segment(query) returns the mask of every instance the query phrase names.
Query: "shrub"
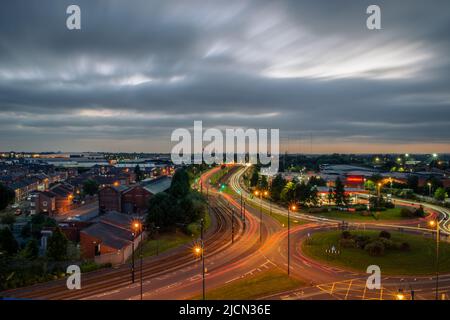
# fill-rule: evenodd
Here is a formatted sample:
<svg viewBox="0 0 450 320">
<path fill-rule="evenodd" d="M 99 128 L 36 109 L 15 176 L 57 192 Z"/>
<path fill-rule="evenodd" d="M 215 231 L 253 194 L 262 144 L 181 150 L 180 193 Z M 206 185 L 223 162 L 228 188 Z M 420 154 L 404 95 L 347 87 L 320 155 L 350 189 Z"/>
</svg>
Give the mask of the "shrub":
<svg viewBox="0 0 450 320">
<path fill-rule="evenodd" d="M 415 210 L 414 215 L 418 217 L 423 217 L 425 216 L 425 212 L 422 206 L 419 207 L 419 208 Z"/>
<path fill-rule="evenodd" d="M 355 248 L 356 246 L 355 240 L 350 238 L 342 238 L 339 243 L 342 248 Z"/>
<path fill-rule="evenodd" d="M 370 241 L 371 240 L 369 236 L 360 235 L 358 236 L 357 236 L 355 240 L 356 246 L 357 247 L 362 249 L 366 248 L 365 247 Z"/>
<path fill-rule="evenodd" d="M 387 238 L 382 238 L 382 237 L 378 240 L 383 244 L 386 249 L 396 249 L 398 248 L 397 244 L 393 241 Z"/>
<path fill-rule="evenodd" d="M 367 244 L 364 248 L 371 256 L 380 256 L 384 255 L 385 248 L 384 244 L 380 241 L 377 240 Z"/>
<path fill-rule="evenodd" d="M 391 238 L 391 234 L 387 231 L 384 230 L 380 232 L 379 237 L 382 238 L 389 239 Z"/>
</svg>

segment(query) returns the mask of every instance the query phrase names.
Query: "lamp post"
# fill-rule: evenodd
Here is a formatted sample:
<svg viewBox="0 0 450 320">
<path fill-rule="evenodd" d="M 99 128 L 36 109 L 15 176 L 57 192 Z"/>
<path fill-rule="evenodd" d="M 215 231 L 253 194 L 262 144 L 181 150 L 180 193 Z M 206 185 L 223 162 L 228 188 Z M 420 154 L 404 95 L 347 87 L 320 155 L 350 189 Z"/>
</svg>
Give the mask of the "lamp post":
<svg viewBox="0 0 450 320">
<path fill-rule="evenodd" d="M 245 200 L 243 203 L 243 227 L 245 231 L 246 225 L 246 220 L 245 205 Z"/>
<path fill-rule="evenodd" d="M 132 277 L 131 279 L 133 284 L 135 281 L 135 261 L 134 254 L 135 250 L 134 243 L 134 233 L 133 231 L 131 235 L 132 249 L 132 264 L 131 269 Z"/>
<path fill-rule="evenodd" d="M 381 186 L 382 184 L 380 182 L 377 184 L 378 188 L 378 199 L 380 197 L 381 191 Z"/>
<path fill-rule="evenodd" d="M 141 244 L 140 249 L 140 286 L 141 286 L 140 290 L 141 296 L 141 301 L 142 299 L 142 234 L 143 229 L 142 222 L 138 220 L 134 220 L 131 225 L 132 233 L 132 283 L 136 282 L 135 281 L 135 259 L 134 254 L 135 256 L 135 247 L 134 242 L 135 238 L 139 231 L 140 231 L 140 236 L 141 236 L 140 240 Z"/>
<path fill-rule="evenodd" d="M 290 212 L 291 210 L 294 211 L 296 210 L 296 205 L 289 205 L 288 208 L 287 213 L 288 211 L 288 219 L 287 223 L 288 227 L 287 240 L 287 269 L 288 277 L 290 274 Z"/>
<path fill-rule="evenodd" d="M 432 184 L 429 182 L 427 184 L 429 188 L 429 197 L 431 197 Z"/>
<path fill-rule="evenodd" d="M 144 224 L 140 223 L 140 300 L 143 300 L 143 242 L 143 225 Z"/>
<path fill-rule="evenodd" d="M 200 245 L 195 246 L 194 249 L 194 254 L 201 257 L 202 263 L 201 261 L 202 266 L 202 300 L 205 300 L 205 267 L 204 248 L 204 241 L 203 237 L 204 225 L 204 220 L 202 217 L 201 222 L 201 226 L 200 241 Z"/>
<path fill-rule="evenodd" d="M 200 221 L 201 225 L 200 232 L 201 245 L 202 263 L 202 295 L 204 301 L 205 299 L 205 242 L 203 239 L 203 234 L 204 222 L 203 217 Z"/>
<path fill-rule="evenodd" d="M 262 244 L 262 192 L 261 192 L 257 190 L 254 192 L 255 196 L 259 196 L 260 198 L 260 241 Z"/>
<path fill-rule="evenodd" d="M 430 227 L 434 228 L 435 226 L 436 230 L 436 257 L 435 261 L 436 275 L 435 294 L 435 299 L 438 300 L 439 298 L 439 249 L 440 235 L 440 231 L 439 220 L 437 219 L 435 220 L 430 220 L 429 223 Z"/>
<path fill-rule="evenodd" d="M 271 203 L 270 199 L 269 198 L 269 212 L 270 216 L 272 212 L 271 206 L 272 208 Z M 264 196 L 267 197 L 269 196 L 269 193 L 266 189 L 266 191 L 264 191 Z"/>
<path fill-rule="evenodd" d="M 234 242 L 234 210 L 235 209 L 231 208 L 231 224 L 232 240 L 232 245 Z"/>
</svg>

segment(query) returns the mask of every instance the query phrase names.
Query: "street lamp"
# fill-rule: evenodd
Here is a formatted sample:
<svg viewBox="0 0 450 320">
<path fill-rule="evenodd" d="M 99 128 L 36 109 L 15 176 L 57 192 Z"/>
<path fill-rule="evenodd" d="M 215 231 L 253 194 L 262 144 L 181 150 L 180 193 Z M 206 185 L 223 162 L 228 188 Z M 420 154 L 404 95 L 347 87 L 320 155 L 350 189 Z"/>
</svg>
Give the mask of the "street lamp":
<svg viewBox="0 0 450 320">
<path fill-rule="evenodd" d="M 200 243 L 195 246 L 194 245 L 193 251 L 196 256 L 200 256 L 200 257 L 202 261 L 202 299 L 205 300 L 205 267 L 204 246 L 204 241 L 203 237 L 204 229 L 204 220 L 203 218 L 200 220 L 201 224 Z"/>
<path fill-rule="evenodd" d="M 271 217 L 272 214 L 272 202 L 269 198 L 269 213 Z M 268 191 L 264 191 L 264 196 L 267 197 L 269 196 L 269 192 Z"/>
<path fill-rule="evenodd" d="M 431 197 L 432 184 L 433 183 L 429 182 L 427 184 L 429 188 L 429 197 Z"/>
<path fill-rule="evenodd" d="M 137 220 L 136 220 L 132 222 L 132 231 L 133 229 L 132 236 L 132 283 L 134 283 L 135 279 L 135 257 L 134 259 L 135 250 L 134 239 L 138 232 L 140 232 L 140 298 L 142 301 L 143 295 L 143 254 L 142 250 L 143 232 L 143 225 L 141 221 Z"/>
<path fill-rule="evenodd" d="M 396 299 L 399 300 L 404 300 L 405 298 L 404 293 L 403 295 L 403 290 L 401 289 L 399 289 L 397 294 L 396 295 Z"/>
<path fill-rule="evenodd" d="M 287 265 L 288 271 L 288 277 L 290 274 L 290 210 L 295 211 L 297 208 L 295 204 L 293 204 L 288 206 L 288 211 L 287 209 L 288 215 L 288 219 L 287 223 L 288 227 L 287 240 L 287 261 L 288 267 Z"/>
<path fill-rule="evenodd" d="M 434 220 L 430 220 L 428 225 L 432 228 L 436 228 L 436 257 L 435 261 L 436 275 L 435 296 L 435 299 L 438 300 L 439 296 L 438 297 L 439 285 L 439 252 L 440 232 L 440 227 L 438 219 Z"/>
<path fill-rule="evenodd" d="M 262 195 L 263 193 L 257 190 L 254 192 L 255 196 L 259 196 L 260 198 L 260 242 L 262 242 Z"/>
<path fill-rule="evenodd" d="M 132 265 L 131 269 L 132 273 L 132 283 L 136 282 L 135 281 L 135 256 L 134 258 L 135 252 L 135 246 L 134 241 L 138 231 L 139 231 L 140 225 L 139 221 L 136 220 L 131 223 L 131 227 L 132 233 L 131 232 L 132 251 Z"/>
</svg>

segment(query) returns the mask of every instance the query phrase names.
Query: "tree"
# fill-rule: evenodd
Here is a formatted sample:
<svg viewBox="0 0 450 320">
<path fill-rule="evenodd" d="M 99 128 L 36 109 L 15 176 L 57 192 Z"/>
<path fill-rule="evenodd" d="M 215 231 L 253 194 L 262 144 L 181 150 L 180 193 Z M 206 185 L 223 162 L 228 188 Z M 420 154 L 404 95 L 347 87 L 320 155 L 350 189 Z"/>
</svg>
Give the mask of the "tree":
<svg viewBox="0 0 450 320">
<path fill-rule="evenodd" d="M 275 201 L 279 201 L 280 199 L 281 193 L 286 183 L 286 182 L 280 174 L 276 175 L 272 182 L 270 192 L 271 198 Z"/>
<path fill-rule="evenodd" d="M 147 226 L 156 225 L 163 229 L 166 229 L 173 226 L 178 222 L 180 222 L 179 212 L 181 211 L 178 206 L 177 201 L 171 194 L 165 192 L 158 193 L 149 200 L 149 204 L 147 217 L 146 222 Z"/>
<path fill-rule="evenodd" d="M 13 202 L 15 198 L 15 194 L 14 191 L 13 191 L 2 184 L 0 182 L 0 211 L 6 208 L 9 204 Z"/>
<path fill-rule="evenodd" d="M 262 190 L 267 190 L 268 188 L 268 184 L 267 177 L 265 175 L 261 175 L 261 177 L 259 181 L 259 188 Z"/>
<path fill-rule="evenodd" d="M 435 199 L 440 201 L 444 201 L 447 196 L 448 198 L 448 196 L 445 189 L 441 187 L 440 187 L 435 191 L 434 196 Z"/>
<path fill-rule="evenodd" d="M 334 199 L 334 194 L 332 188 L 329 188 L 327 197 L 328 199 L 328 204 L 330 205 L 331 203 Z"/>
<path fill-rule="evenodd" d="M 47 256 L 56 261 L 61 261 L 65 259 L 67 254 L 68 242 L 68 240 L 64 234 L 60 229 L 61 228 L 56 228 L 48 240 L 47 251 Z"/>
<path fill-rule="evenodd" d="M 295 197 L 298 202 L 302 205 L 304 205 L 309 201 L 310 195 L 310 187 L 304 182 L 300 182 L 302 183 L 298 183 L 295 187 Z"/>
<path fill-rule="evenodd" d="M 33 260 L 37 258 L 39 254 L 39 248 L 37 240 L 33 239 L 30 239 L 27 243 L 25 247 L 22 252 L 23 256 L 28 259 Z"/>
<path fill-rule="evenodd" d="M 134 169 L 134 173 L 136 177 L 136 181 L 138 182 L 142 180 L 143 178 L 143 171 L 142 173 L 141 169 L 139 165 L 136 165 Z"/>
<path fill-rule="evenodd" d="M 288 182 L 283 189 L 280 196 L 282 201 L 288 203 L 294 200 L 295 198 L 295 184 L 292 182 Z"/>
<path fill-rule="evenodd" d="M 17 253 L 19 246 L 10 229 L 8 228 L 4 228 L 0 230 L 0 251 L 3 251 L 10 255 Z"/>
<path fill-rule="evenodd" d="M 259 181 L 259 175 L 256 169 L 253 172 L 253 173 L 250 180 L 250 186 L 253 187 L 257 186 Z"/>
<path fill-rule="evenodd" d="M 89 195 L 92 196 L 98 193 L 99 187 L 98 183 L 94 180 L 90 179 L 86 180 L 85 180 L 83 184 L 83 189 L 84 193 Z"/>
<path fill-rule="evenodd" d="M 336 177 L 335 183 L 334 198 L 336 205 L 340 206 L 347 205 L 348 203 L 348 198 L 345 193 L 345 189 L 343 184 L 339 177 L 337 179 Z"/>
<path fill-rule="evenodd" d="M 310 187 L 317 186 L 326 186 L 326 181 L 319 176 L 311 176 L 308 182 L 308 185 L 312 186 Z"/>
<path fill-rule="evenodd" d="M 179 168 L 175 173 L 172 179 L 171 186 L 169 190 L 169 192 L 173 197 L 177 198 L 181 198 L 185 196 L 191 191 L 189 179 L 189 175 L 188 174 L 184 168 Z"/>
<path fill-rule="evenodd" d="M 319 197 L 318 190 L 316 186 L 312 186 L 309 193 L 309 203 L 314 206 L 317 206 L 319 202 Z"/>
</svg>

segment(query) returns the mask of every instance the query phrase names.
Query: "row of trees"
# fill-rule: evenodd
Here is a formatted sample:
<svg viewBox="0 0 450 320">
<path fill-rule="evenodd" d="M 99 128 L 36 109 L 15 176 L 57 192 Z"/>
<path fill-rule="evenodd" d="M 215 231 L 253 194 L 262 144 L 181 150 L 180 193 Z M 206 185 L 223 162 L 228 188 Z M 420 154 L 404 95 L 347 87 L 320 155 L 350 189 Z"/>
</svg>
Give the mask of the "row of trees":
<svg viewBox="0 0 450 320">
<path fill-rule="evenodd" d="M 186 170 L 183 168 L 177 170 L 173 177 L 171 185 L 168 191 L 159 193 L 150 199 L 149 204 L 149 212 L 146 219 L 147 226 L 151 228 L 157 226 L 163 229 L 169 229 L 178 226 L 186 226 L 202 217 L 206 210 L 206 202 L 202 195 L 196 191 L 191 189 L 190 184 L 190 178 Z"/>
<path fill-rule="evenodd" d="M 305 206 L 317 206 L 320 200 L 317 187 L 322 186 L 326 186 L 326 182 L 319 177 L 312 177 L 307 181 L 299 181 L 295 178 L 291 181 L 287 181 L 279 174 L 275 176 L 270 186 L 265 175 L 259 175 L 259 174 L 256 168 L 251 175 L 250 180 L 250 186 L 255 189 L 264 190 L 268 190 L 272 201 L 284 204 L 295 202 Z M 336 180 L 334 189 L 329 188 L 328 197 L 327 199 L 329 203 L 334 202 L 335 204 L 340 206 L 349 204 L 349 200 L 348 196 L 345 192 L 344 185 L 338 177 Z"/>
</svg>

